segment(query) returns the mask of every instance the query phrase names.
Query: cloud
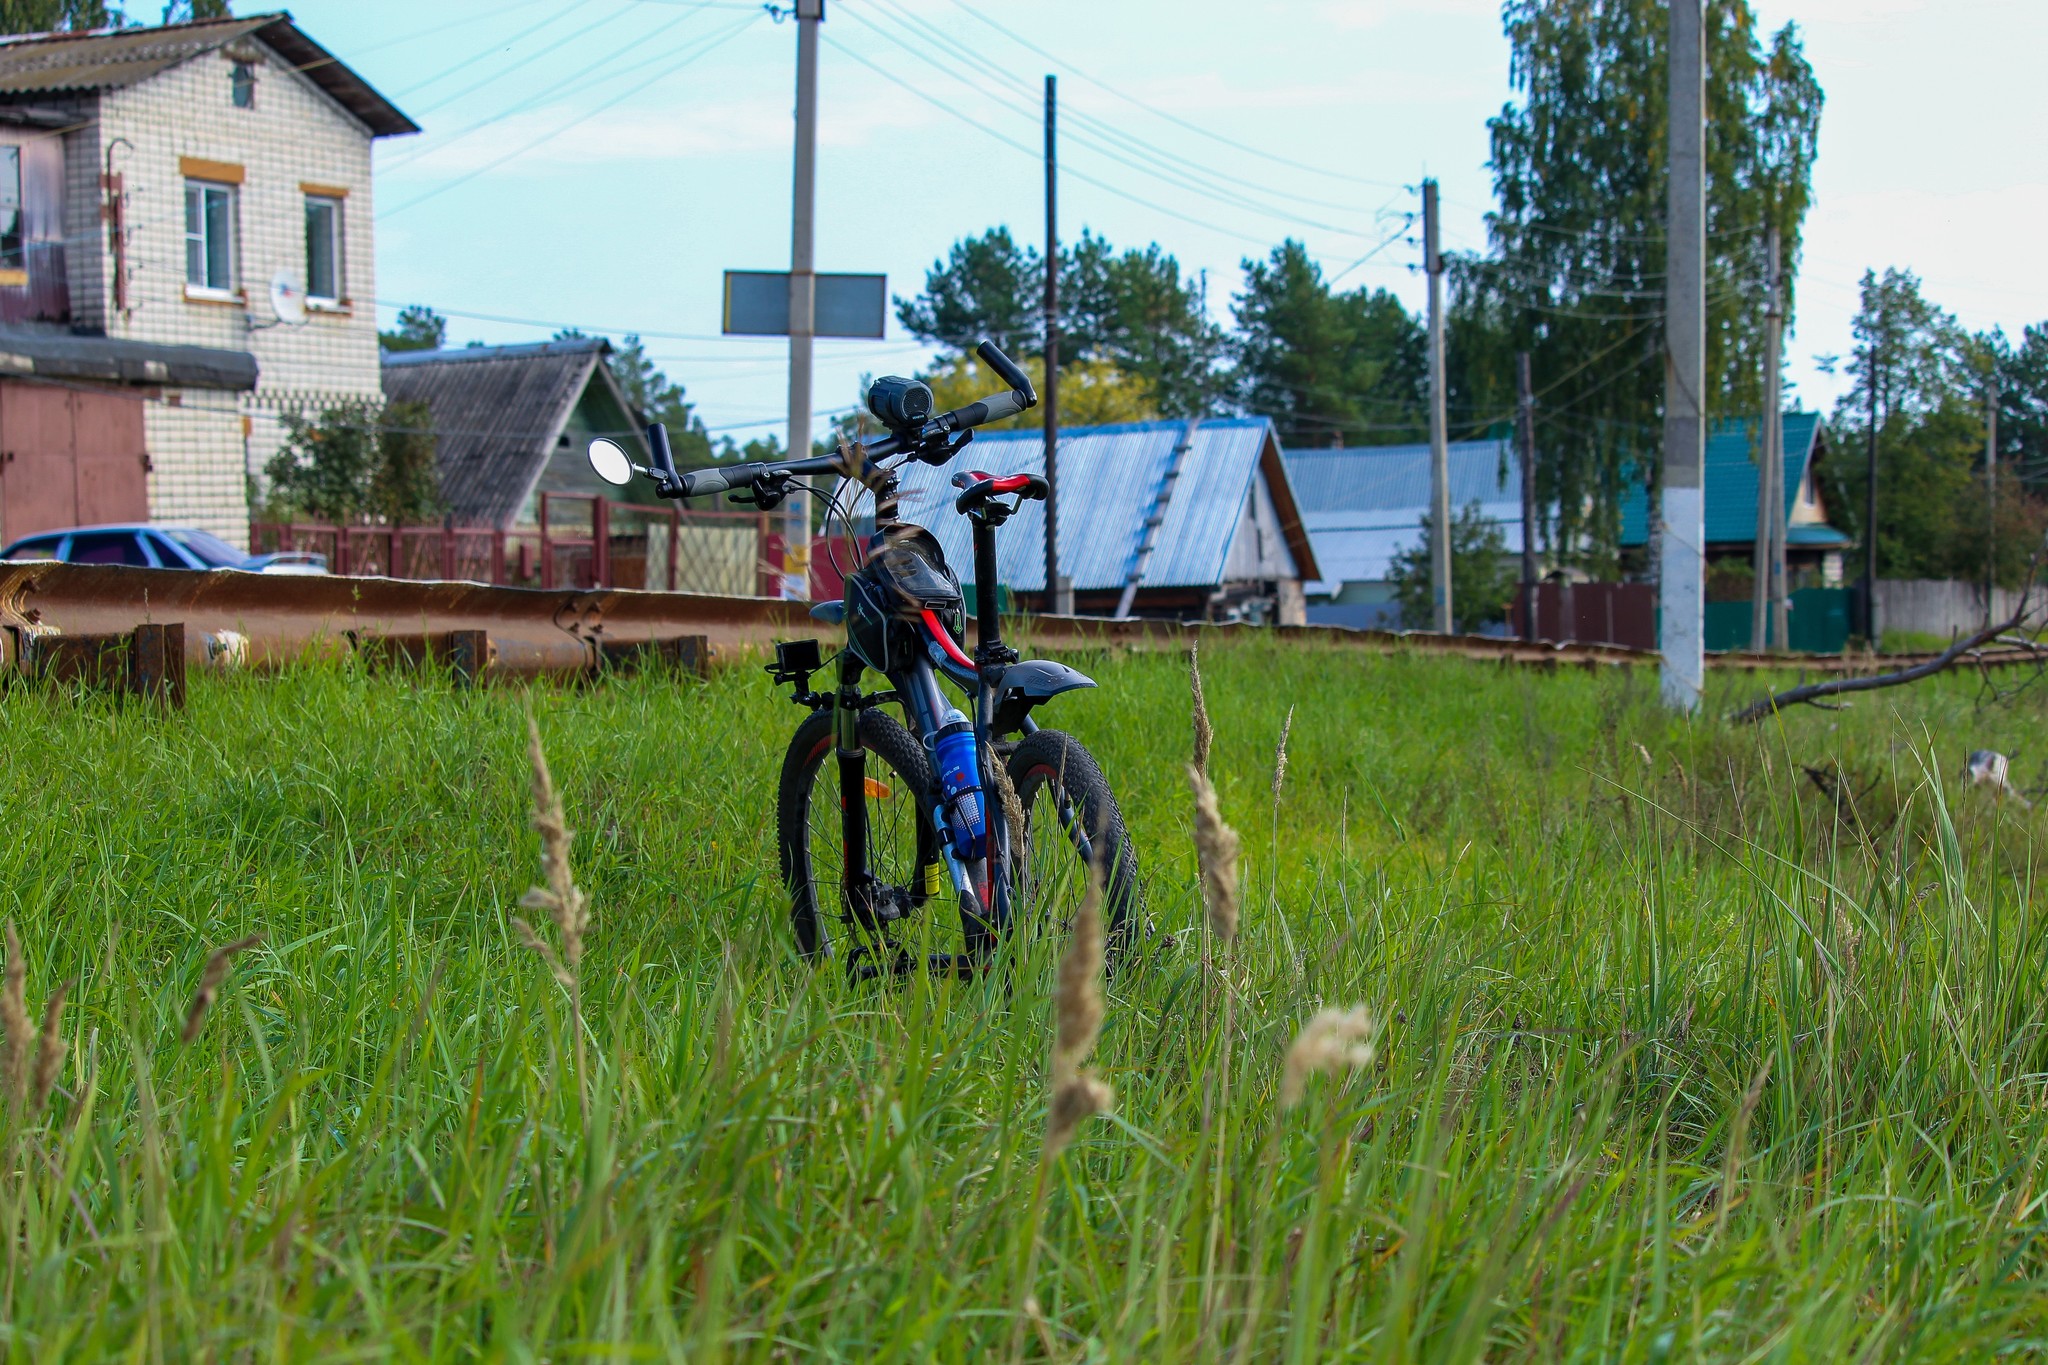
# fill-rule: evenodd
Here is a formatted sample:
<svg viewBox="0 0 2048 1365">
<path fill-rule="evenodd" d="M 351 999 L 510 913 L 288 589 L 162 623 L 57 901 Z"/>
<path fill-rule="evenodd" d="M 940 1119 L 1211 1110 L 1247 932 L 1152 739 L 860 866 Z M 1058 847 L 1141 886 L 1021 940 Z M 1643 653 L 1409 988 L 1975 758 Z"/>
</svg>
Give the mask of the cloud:
<svg viewBox="0 0 2048 1365">
<path fill-rule="evenodd" d="M 1349 30 L 1369 29 L 1396 18 L 1480 18 L 1496 22 L 1500 14 L 1499 0 L 1324 0 L 1319 12 L 1321 20 L 1331 27 Z"/>
</svg>

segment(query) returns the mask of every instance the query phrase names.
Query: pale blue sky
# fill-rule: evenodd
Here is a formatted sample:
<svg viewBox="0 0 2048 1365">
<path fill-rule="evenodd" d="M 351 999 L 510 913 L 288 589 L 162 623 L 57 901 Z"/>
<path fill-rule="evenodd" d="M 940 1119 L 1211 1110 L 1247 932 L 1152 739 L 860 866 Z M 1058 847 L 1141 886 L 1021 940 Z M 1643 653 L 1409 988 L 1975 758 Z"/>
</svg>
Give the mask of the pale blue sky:
<svg viewBox="0 0 2048 1365">
<path fill-rule="evenodd" d="M 1069 131 L 1062 144 L 1061 234 L 1092 227 L 1120 245 L 1157 240 L 1209 279 L 1212 309 L 1225 317 L 1242 259 L 1294 234 L 1345 282 L 1388 286 L 1419 306 L 1418 252 L 1401 235 L 1421 175 L 1442 181 L 1448 246 L 1478 246 L 1490 196 L 1485 121 L 1510 95 L 1496 0 L 1012 0 L 829 0 L 822 65 L 819 269 L 887 272 L 892 292 L 915 292 L 926 266 L 956 238 L 1000 222 L 1034 245 L 1043 239 L 1038 95 L 1046 71 L 1058 71 Z M 714 427 L 742 437 L 781 427 L 785 343 L 718 338 L 720 271 L 787 268 L 794 29 L 742 0 L 301 0 L 292 11 L 305 28 L 411 114 L 427 135 L 379 144 L 377 197 L 380 318 L 415 300 L 448 312 L 456 339 L 539 340 L 561 322 L 617 334 L 636 329 Z M 1857 279 L 1866 266 L 1904 265 L 1973 328 L 2048 320 L 2048 269 L 2037 244 L 2048 213 L 2048 89 L 2037 77 L 2048 34 L 2045 0 L 1755 0 L 1768 27 L 1796 19 L 1828 97 L 1790 371 L 1807 403 L 1828 406 L 1840 381 L 1816 372 L 1813 357 L 1846 350 Z M 891 321 L 888 340 L 821 342 L 816 407 L 851 405 L 861 372 L 909 371 L 925 355 Z"/>
</svg>

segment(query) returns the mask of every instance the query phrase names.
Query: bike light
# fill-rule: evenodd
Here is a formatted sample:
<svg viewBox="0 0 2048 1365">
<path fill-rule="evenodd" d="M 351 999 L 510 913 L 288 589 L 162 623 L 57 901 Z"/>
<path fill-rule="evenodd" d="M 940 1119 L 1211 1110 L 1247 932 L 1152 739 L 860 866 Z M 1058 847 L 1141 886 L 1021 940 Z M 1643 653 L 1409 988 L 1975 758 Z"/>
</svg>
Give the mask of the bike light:
<svg viewBox="0 0 2048 1365">
<path fill-rule="evenodd" d="M 872 381 L 865 400 L 870 412 L 888 428 L 898 429 L 919 425 L 930 418 L 933 408 L 933 395 L 928 386 L 918 380 L 895 376 L 886 376 Z"/>
</svg>

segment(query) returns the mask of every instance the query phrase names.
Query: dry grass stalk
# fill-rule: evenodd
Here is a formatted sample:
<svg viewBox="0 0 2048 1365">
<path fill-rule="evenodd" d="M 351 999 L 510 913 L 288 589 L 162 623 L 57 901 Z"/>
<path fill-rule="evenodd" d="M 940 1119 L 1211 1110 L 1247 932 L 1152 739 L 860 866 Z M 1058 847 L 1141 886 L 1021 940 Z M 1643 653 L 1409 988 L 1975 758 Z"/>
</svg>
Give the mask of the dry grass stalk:
<svg viewBox="0 0 2048 1365">
<path fill-rule="evenodd" d="M 181 1036 L 182 1043 L 190 1044 L 196 1038 L 220 987 L 227 975 L 233 957 L 260 944 L 264 937 L 260 933 L 250 935 L 215 949 L 204 966 L 199 985 L 190 1003 Z"/>
<path fill-rule="evenodd" d="M 1189 666 L 1192 701 L 1193 747 L 1193 765 L 1206 779 L 1209 769 L 1209 761 L 1213 738 L 1213 730 L 1207 710 L 1198 660 L 1199 641 L 1190 647 Z"/>
<path fill-rule="evenodd" d="M 6 957 L 4 983 L 0 983 L 0 1030 L 4 1030 L 4 1074 L 0 1074 L 9 1104 L 19 1105 L 26 1096 L 29 1079 L 29 1063 L 31 1031 L 25 1001 L 25 964 L 16 932 L 10 921 L 4 932 Z"/>
<path fill-rule="evenodd" d="M 1196 804 L 1195 836 L 1208 924 L 1212 934 L 1226 946 L 1235 940 L 1239 922 L 1237 862 L 1240 848 L 1239 835 L 1220 817 L 1215 790 L 1204 772 L 1192 765 L 1188 773 Z"/>
<path fill-rule="evenodd" d="M 1331 1074 L 1362 1069 L 1371 1062 L 1375 1054 L 1370 1040 L 1373 1030 L 1371 1018 L 1362 1004 L 1347 1010 L 1323 1009 L 1306 1024 L 1286 1054 L 1280 1098 L 1282 1108 L 1292 1110 L 1305 1098 L 1307 1078 L 1316 1073 Z"/>
<path fill-rule="evenodd" d="M 547 885 L 533 887 L 519 900 L 522 908 L 546 910 L 562 936 L 559 956 L 543 942 L 528 923 L 515 915 L 513 922 L 524 944 L 538 955 L 564 986 L 575 986 L 589 920 L 587 899 L 574 882 L 569 856 L 573 832 L 567 827 L 564 807 L 552 781 L 536 719 L 529 712 L 527 716 L 535 811 L 531 825 L 541 835 L 543 868 Z"/>
<path fill-rule="evenodd" d="M 1020 869 L 1025 865 L 1027 850 L 1025 838 L 1026 823 L 1021 801 L 1003 762 L 992 762 L 990 767 L 996 792 L 1004 814 L 1013 868 Z"/>
<path fill-rule="evenodd" d="M 62 1014 L 72 982 L 66 981 L 46 1000 L 35 1064 L 31 1096 L 35 1110 L 40 1111 L 45 1107 L 59 1077 L 68 1046 L 61 1035 Z"/>
<path fill-rule="evenodd" d="M 1277 745 L 1272 790 L 1273 798 L 1276 804 L 1280 800 L 1286 777 L 1288 764 L 1288 745 L 1295 708 L 1290 704 Z"/>
<path fill-rule="evenodd" d="M 1104 1015 L 1101 981 L 1105 947 L 1105 933 L 1101 910 L 1102 886 L 1099 874 L 1090 876 L 1088 888 L 1075 919 L 1070 944 L 1059 965 L 1055 999 L 1055 1040 L 1051 1067 L 1052 1097 L 1043 1156 L 1048 1162 L 1058 1155 L 1087 1117 L 1108 1111 L 1114 1103 L 1114 1089 L 1082 1067 L 1096 1045 Z"/>
</svg>

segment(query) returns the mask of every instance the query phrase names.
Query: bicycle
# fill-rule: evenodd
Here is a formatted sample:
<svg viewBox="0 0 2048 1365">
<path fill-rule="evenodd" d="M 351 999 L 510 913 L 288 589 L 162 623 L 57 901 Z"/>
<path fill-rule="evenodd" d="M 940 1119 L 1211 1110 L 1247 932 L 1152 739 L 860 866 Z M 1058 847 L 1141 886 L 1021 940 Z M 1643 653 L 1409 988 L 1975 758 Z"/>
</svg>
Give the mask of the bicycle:
<svg viewBox="0 0 2048 1365">
<path fill-rule="evenodd" d="M 844 628 L 846 644 L 835 655 L 836 687 L 814 690 L 811 679 L 828 666 L 816 638 L 778 642 L 768 672 L 805 711 L 783 759 L 777 799 L 778 846 L 797 948 L 807 960 L 833 956 L 835 918 L 851 943 L 845 965 L 855 978 L 908 973 L 921 963 L 897 937 L 949 881 L 959 903 L 963 952 L 931 952 L 920 961 L 929 970 L 970 976 L 986 967 L 1022 908 L 1048 918 L 1078 903 L 1090 874 L 1100 878 L 1106 936 L 1112 961 L 1126 947 L 1136 922 L 1137 863 L 1117 800 L 1094 757 L 1071 734 L 1040 727 L 1031 713 L 1056 696 L 1097 684 L 1054 660 L 1025 660 L 1002 640 L 994 533 L 1028 500 L 1047 497 L 1045 479 L 1029 474 L 956 473 L 954 511 L 970 518 L 975 569 L 975 648 L 971 657 L 959 644 L 965 604 L 961 585 L 929 530 L 898 520 L 897 477 L 886 461 L 947 464 L 971 441 L 975 427 L 1030 409 L 1038 401 L 1030 378 L 993 344 L 983 340 L 976 353 L 1010 389 L 935 416 L 930 388 L 893 375 L 872 383 L 865 404 L 887 432 L 824 456 L 676 471 L 664 427 L 646 428 L 654 468 L 634 465 L 625 449 L 600 437 L 588 449 L 593 470 L 615 486 L 646 476 L 665 499 L 716 495 L 764 510 L 777 506 L 801 478 L 830 473 L 873 494 L 876 521 L 839 601 L 813 605 L 814 619 Z M 820 802 L 828 751 L 834 756 L 838 799 Z M 941 679 L 964 692 L 968 713 L 947 702 Z M 881 692 L 861 688 L 870 669 L 889 683 Z M 870 773 L 871 755 L 889 776 Z"/>
</svg>

